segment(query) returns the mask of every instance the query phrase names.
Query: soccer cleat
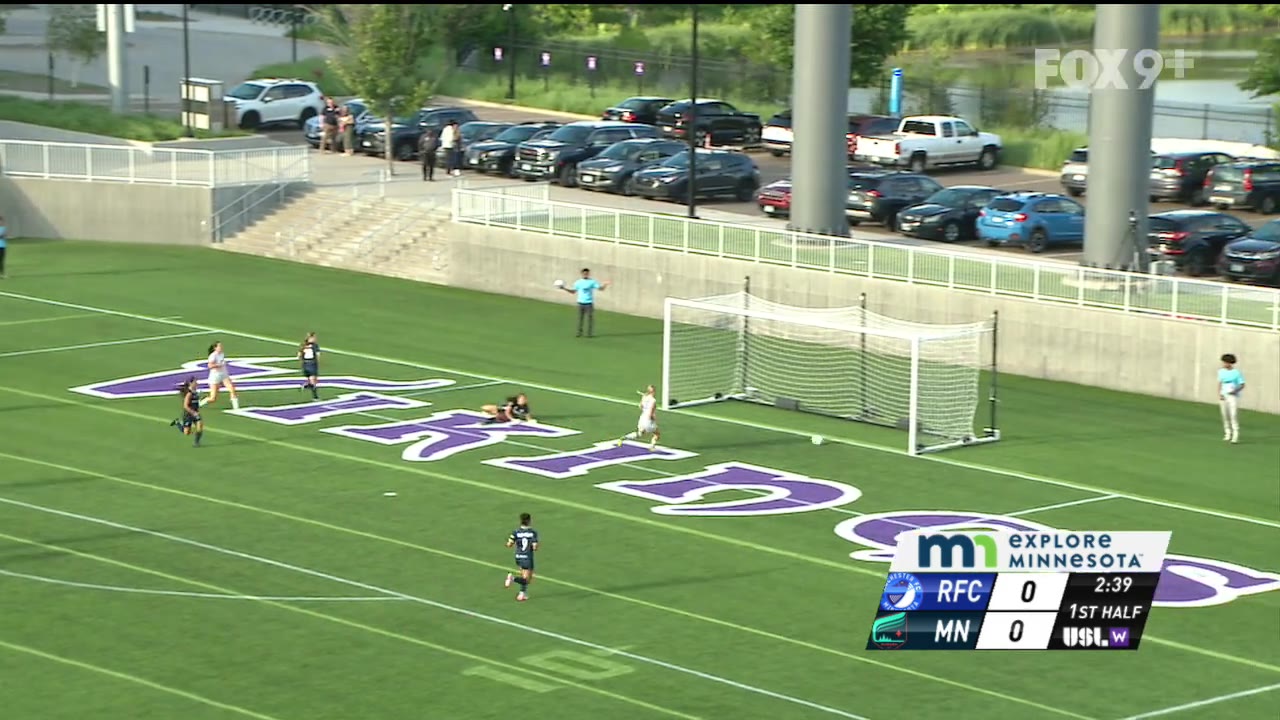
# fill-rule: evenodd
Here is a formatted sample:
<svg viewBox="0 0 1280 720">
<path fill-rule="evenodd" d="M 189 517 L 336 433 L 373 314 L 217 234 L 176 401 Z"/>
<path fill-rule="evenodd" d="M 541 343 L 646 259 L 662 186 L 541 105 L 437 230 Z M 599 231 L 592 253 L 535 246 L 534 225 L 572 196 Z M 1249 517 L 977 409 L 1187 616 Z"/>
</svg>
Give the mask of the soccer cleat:
<svg viewBox="0 0 1280 720">
<path fill-rule="evenodd" d="M 652 452 L 656 450 L 657 441 L 653 442 L 651 442 L 649 446 L 649 451 Z"/>
<path fill-rule="evenodd" d="M 1239 441 L 1238 436 L 1234 435 L 1230 438 L 1230 442 L 1233 444 L 1238 444 Z"/>
<path fill-rule="evenodd" d="M 1228 434 L 1230 433 L 1224 434 L 1223 439 L 1224 442 L 1228 442 L 1232 439 L 1230 434 Z"/>
<path fill-rule="evenodd" d="M 527 601 L 527 597 L 525 593 L 521 592 L 516 597 L 516 601 L 521 602 Z"/>
<path fill-rule="evenodd" d="M 505 580 L 504 584 L 504 588 L 508 588 L 512 585 L 514 578 L 513 574 L 508 573 Z"/>
<path fill-rule="evenodd" d="M 617 447 L 621 447 L 624 441 L 624 438 L 620 438 L 616 440 L 615 446 Z"/>
</svg>

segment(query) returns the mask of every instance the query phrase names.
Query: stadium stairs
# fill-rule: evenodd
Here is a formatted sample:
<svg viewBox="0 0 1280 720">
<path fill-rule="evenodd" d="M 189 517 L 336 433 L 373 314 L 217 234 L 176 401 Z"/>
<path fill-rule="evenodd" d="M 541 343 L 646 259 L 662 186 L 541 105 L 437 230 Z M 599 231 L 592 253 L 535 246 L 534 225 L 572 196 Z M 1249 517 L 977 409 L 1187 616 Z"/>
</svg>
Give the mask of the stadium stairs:
<svg viewBox="0 0 1280 720">
<path fill-rule="evenodd" d="M 321 191 L 294 197 L 243 230 L 214 246 L 223 250 L 331 267 L 336 267 L 422 281 L 439 281 L 443 279 L 445 253 L 440 238 L 450 221 L 448 206 L 408 203 L 386 198 L 357 198 Z"/>
</svg>

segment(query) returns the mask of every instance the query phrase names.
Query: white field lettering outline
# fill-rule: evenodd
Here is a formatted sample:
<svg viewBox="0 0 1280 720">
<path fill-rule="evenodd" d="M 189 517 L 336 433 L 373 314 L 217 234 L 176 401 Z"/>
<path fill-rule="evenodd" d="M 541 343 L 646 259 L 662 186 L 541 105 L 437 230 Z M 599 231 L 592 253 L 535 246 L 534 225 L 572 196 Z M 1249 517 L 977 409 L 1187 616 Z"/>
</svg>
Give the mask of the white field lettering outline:
<svg viewBox="0 0 1280 720">
<path fill-rule="evenodd" d="M 1004 477 L 1053 486 L 1151 505 L 1272 528 L 1280 529 L 1280 522 L 1241 514 L 1159 499 L 1016 470 L 952 459 L 938 454 L 917 455 L 918 460 Z M 635 407 L 634 399 L 620 398 L 515 379 L 496 377 L 360 352 L 326 348 L 325 353 L 350 357 L 416 369 L 514 385 L 586 399 Z M 60 307 L 164 324 L 281 345 L 296 346 L 295 341 L 99 307 L 4 291 L 0 291 L 0 297 L 4 297 Z M 774 425 L 718 416 L 693 410 L 679 410 L 680 414 L 706 420 L 804 438 L 812 436 L 809 430 L 798 430 Z M 826 434 L 828 440 L 863 449 L 905 457 L 910 457 L 905 450 Z"/>
<path fill-rule="evenodd" d="M 864 716 L 686 667 L 614 647 L 535 627 L 526 623 L 514 621 L 312 569 L 171 534 L 147 529 L 96 517 L 0 497 L 0 503 L 160 539 L 244 560 L 278 569 L 325 580 L 392 598 L 396 598 L 492 624 L 604 653 L 609 656 L 624 657 L 637 662 L 687 675 L 851 720 L 870 720 Z M 102 557 L 51 546 L 77 555 L 95 558 Z M 183 578 L 189 583 L 214 588 L 213 584 Z M 159 572 L 138 567 L 143 570 L 159 576 Z"/>
</svg>

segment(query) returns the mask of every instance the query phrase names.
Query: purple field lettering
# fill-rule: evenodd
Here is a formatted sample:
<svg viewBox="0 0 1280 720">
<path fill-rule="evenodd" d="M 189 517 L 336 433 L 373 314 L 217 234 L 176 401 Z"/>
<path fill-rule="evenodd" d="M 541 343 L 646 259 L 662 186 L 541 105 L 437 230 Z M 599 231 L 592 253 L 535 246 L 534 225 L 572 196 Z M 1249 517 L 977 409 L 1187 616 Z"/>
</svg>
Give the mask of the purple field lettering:
<svg viewBox="0 0 1280 720">
<path fill-rule="evenodd" d="M 711 516 L 755 516 L 798 513 L 837 507 L 853 502 L 861 495 L 861 491 L 849 485 L 809 477 L 781 470 L 741 463 L 725 463 L 709 466 L 703 472 L 655 480 L 614 482 L 599 484 L 599 488 L 631 495 L 664 503 L 651 509 L 654 513 L 666 515 Z M 758 492 L 762 495 L 720 502 L 698 503 L 709 495 L 726 490 Z"/>
<path fill-rule="evenodd" d="M 614 440 L 594 444 L 588 449 L 530 457 L 508 457 L 483 461 L 488 465 L 554 479 L 563 479 L 583 476 L 596 469 L 615 465 L 628 464 L 654 460 L 681 460 L 697 457 L 696 453 L 664 447 L 651 449 L 645 444 L 626 442 L 619 445 Z"/>
<path fill-rule="evenodd" d="M 453 410 L 436 413 L 427 417 L 374 425 L 352 425 L 322 429 L 321 432 L 384 445 L 400 445 L 411 443 L 402 453 L 402 459 L 413 462 L 427 462 L 438 461 L 466 451 L 497 444 L 511 437 L 552 438 L 576 435 L 579 431 L 549 425 L 515 422 L 486 424 L 487 416 L 481 413 L 465 410 Z"/>
</svg>

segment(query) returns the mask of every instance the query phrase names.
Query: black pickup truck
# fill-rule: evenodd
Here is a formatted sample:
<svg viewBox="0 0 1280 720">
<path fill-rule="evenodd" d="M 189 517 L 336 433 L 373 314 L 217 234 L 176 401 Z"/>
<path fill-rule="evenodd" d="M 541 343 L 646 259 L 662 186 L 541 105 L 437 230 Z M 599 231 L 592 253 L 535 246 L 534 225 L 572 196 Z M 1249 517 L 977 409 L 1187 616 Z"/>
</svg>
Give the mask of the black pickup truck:
<svg viewBox="0 0 1280 720">
<path fill-rule="evenodd" d="M 762 125 L 759 115 L 742 112 L 726 102 L 710 99 L 697 99 L 693 122 L 693 131 L 697 143 L 702 146 L 709 137 L 711 145 L 739 145 L 745 147 L 757 147 L 761 145 Z M 690 128 L 689 118 L 692 101 L 683 99 L 661 109 L 657 115 L 657 124 L 665 137 L 687 139 Z"/>
</svg>

